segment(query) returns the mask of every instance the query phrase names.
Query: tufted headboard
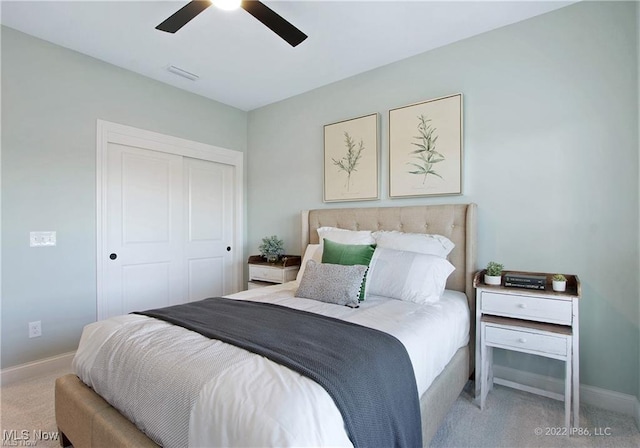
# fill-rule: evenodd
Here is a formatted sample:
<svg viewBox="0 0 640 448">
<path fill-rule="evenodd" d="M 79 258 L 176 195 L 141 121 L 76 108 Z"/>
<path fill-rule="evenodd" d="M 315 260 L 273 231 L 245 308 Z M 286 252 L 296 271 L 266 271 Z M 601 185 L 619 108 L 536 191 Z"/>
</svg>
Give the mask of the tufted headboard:
<svg viewBox="0 0 640 448">
<path fill-rule="evenodd" d="M 447 289 L 457 290 L 466 293 L 470 301 L 473 301 L 474 294 L 472 282 L 476 267 L 476 204 L 452 204 L 450 205 L 439 205 L 396 207 L 326 209 L 311 210 L 302 212 L 302 249 L 306 248 L 307 244 L 319 244 L 316 229 L 323 226 L 329 226 L 353 230 L 394 230 L 412 233 L 420 233 L 439 234 L 445 236 L 454 242 L 455 246 L 448 259 L 457 268 L 447 281 Z"/>
<path fill-rule="evenodd" d="M 319 243 L 317 228 L 324 226 L 329 226 L 352 230 L 394 230 L 412 233 L 440 234 L 450 239 L 456 246 L 447 258 L 456 268 L 447 281 L 447 289 L 465 292 L 471 312 L 471 369 L 473 365 L 475 330 L 473 326 L 475 319 L 475 294 L 473 286 L 473 278 L 476 268 L 477 235 L 476 230 L 476 204 L 470 204 L 455 204 L 397 207 L 319 209 L 302 212 L 302 248 L 303 252 L 307 245 Z"/>
</svg>

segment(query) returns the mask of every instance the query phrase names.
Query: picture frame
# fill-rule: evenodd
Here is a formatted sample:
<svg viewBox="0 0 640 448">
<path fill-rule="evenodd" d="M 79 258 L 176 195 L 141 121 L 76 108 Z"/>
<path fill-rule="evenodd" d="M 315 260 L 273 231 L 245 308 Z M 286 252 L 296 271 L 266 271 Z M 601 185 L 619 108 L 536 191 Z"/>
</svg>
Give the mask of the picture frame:
<svg viewBox="0 0 640 448">
<path fill-rule="evenodd" d="M 389 197 L 394 198 L 424 196 L 462 195 L 463 127 L 462 94 L 458 93 L 389 110 Z"/>
<path fill-rule="evenodd" d="M 379 171 L 378 154 L 379 114 L 375 113 L 330 124 L 324 126 L 324 179 L 323 198 L 324 202 L 356 201 L 373 200 L 379 199 L 379 187 L 378 178 Z"/>
</svg>

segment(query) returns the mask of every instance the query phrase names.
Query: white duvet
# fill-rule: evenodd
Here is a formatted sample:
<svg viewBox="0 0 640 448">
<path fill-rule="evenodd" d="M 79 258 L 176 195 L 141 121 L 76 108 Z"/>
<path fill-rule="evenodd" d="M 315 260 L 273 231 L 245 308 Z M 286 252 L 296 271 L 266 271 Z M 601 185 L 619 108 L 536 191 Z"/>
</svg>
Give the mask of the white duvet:
<svg viewBox="0 0 640 448">
<path fill-rule="evenodd" d="M 240 446 L 351 446 L 341 415 L 327 392 L 313 381 L 258 355 L 164 322 L 138 315 L 124 315 L 91 324 L 85 327 L 73 365 L 76 375 L 164 447 L 187 445 L 193 447 Z M 357 309 L 293 297 L 298 284 L 292 283 L 247 291 L 230 296 L 235 299 L 263 301 L 331 316 L 387 332 L 403 342 L 412 361 L 419 394 L 423 394 L 459 348 L 468 343 L 469 311 L 465 294 L 447 290 L 440 301 L 426 305 L 369 296 Z"/>
</svg>

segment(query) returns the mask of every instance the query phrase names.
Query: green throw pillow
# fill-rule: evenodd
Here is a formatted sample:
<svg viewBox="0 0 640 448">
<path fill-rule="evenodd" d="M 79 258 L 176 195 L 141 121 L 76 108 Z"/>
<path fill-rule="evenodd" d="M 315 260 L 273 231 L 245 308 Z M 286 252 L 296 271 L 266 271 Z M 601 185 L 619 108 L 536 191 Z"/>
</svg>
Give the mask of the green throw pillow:
<svg viewBox="0 0 640 448">
<path fill-rule="evenodd" d="M 332 241 L 325 238 L 322 259 L 322 263 L 345 265 L 360 265 L 369 266 L 372 257 L 375 250 L 375 244 L 367 245 L 357 245 L 343 244 Z M 359 300 L 363 302 L 365 294 L 366 273 L 361 285 Z"/>
</svg>

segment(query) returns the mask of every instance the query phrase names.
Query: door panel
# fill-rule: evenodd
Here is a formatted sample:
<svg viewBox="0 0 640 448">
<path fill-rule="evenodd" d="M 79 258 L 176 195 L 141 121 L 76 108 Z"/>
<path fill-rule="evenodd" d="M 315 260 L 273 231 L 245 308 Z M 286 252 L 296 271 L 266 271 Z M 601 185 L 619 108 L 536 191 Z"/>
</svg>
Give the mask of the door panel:
<svg viewBox="0 0 640 448">
<path fill-rule="evenodd" d="M 232 277 L 233 206 L 233 167 L 219 163 L 184 157 L 184 173 L 186 197 L 185 209 L 186 225 L 188 232 L 184 249 L 185 255 L 185 276 L 188 280 L 187 295 L 190 301 L 219 296 L 233 292 Z"/>
<path fill-rule="evenodd" d="M 122 312 L 127 313 L 161 307 L 171 305 L 171 287 L 171 263 L 165 262 L 163 263 L 151 263 L 136 265 L 127 265 L 122 267 L 122 285 L 123 295 Z"/>
<path fill-rule="evenodd" d="M 107 317 L 123 314 L 133 311 L 160 307 L 179 303 L 183 300 L 182 243 L 183 235 L 181 209 L 183 192 L 182 175 L 182 158 L 178 156 L 119 144 L 110 143 L 108 147 L 107 228 L 107 252 L 116 256 L 105 260 L 106 272 L 105 292 L 107 307 Z"/>
<path fill-rule="evenodd" d="M 122 212 L 123 240 L 125 244 L 145 243 L 147 242 L 168 243 L 170 234 L 171 192 L 172 181 L 171 176 L 171 167 L 172 159 L 156 158 L 148 155 L 142 156 L 125 150 L 122 154 Z"/>
<path fill-rule="evenodd" d="M 223 186 L 224 178 L 218 166 L 212 162 L 200 161 L 192 159 L 187 159 L 187 171 L 186 176 L 188 184 L 189 205 L 188 214 L 189 241 L 221 240 L 224 236 L 224 191 Z"/>
<path fill-rule="evenodd" d="M 188 295 L 189 301 L 199 300 L 210 297 L 219 297 L 225 294 L 223 287 L 224 283 L 223 276 L 224 271 L 223 267 L 224 261 L 220 256 L 216 258 L 202 259 L 194 259 L 188 260 Z"/>
</svg>

